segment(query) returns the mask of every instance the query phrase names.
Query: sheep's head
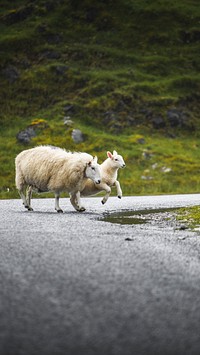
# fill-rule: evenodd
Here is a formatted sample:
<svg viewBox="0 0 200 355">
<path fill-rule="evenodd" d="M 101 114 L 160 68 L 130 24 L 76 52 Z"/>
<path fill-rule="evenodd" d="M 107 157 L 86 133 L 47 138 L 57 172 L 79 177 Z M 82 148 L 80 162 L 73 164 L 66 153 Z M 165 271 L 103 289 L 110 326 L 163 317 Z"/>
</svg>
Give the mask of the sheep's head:
<svg viewBox="0 0 200 355">
<path fill-rule="evenodd" d="M 100 184 L 101 180 L 100 166 L 99 165 L 97 162 L 97 158 L 96 156 L 88 163 L 87 164 L 85 172 L 85 176 L 88 178 L 89 178 L 97 184 Z"/>
<path fill-rule="evenodd" d="M 108 151 L 107 154 L 108 158 L 110 158 L 114 167 L 119 168 L 124 168 L 126 165 L 124 161 L 122 156 L 120 155 L 114 150 L 112 155 L 112 153 Z"/>
</svg>

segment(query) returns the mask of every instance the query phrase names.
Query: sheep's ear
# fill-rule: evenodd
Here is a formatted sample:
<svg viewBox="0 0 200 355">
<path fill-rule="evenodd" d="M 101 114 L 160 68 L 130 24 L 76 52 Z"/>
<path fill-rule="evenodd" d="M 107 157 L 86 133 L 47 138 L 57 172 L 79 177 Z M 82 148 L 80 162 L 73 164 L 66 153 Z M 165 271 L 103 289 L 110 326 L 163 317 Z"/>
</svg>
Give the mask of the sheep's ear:
<svg viewBox="0 0 200 355">
<path fill-rule="evenodd" d="M 88 166 L 91 166 L 92 162 L 90 162 L 92 161 L 88 162 Z"/>
<path fill-rule="evenodd" d="M 93 160 L 96 164 L 98 160 L 97 156 L 96 155 L 95 157 L 94 155 Z"/>
<path fill-rule="evenodd" d="M 114 156 L 118 155 L 117 151 L 114 150 L 113 153 Z"/>
<path fill-rule="evenodd" d="M 107 154 L 108 158 L 113 159 L 113 157 L 112 153 L 108 151 Z"/>
</svg>

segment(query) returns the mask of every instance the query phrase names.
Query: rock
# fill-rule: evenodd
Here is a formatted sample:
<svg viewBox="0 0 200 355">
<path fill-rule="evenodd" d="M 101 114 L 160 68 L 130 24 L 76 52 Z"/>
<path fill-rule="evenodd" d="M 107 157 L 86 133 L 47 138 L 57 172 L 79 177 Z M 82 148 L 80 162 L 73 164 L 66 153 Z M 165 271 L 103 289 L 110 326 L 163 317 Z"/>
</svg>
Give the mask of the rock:
<svg viewBox="0 0 200 355">
<path fill-rule="evenodd" d="M 167 111 L 167 119 L 171 127 L 188 127 L 189 129 L 190 123 L 190 119 L 189 114 L 179 109 L 175 108 L 174 108 Z"/>
<path fill-rule="evenodd" d="M 65 114 L 69 114 L 70 111 L 70 113 L 74 112 L 74 106 L 70 104 L 65 106 L 64 107 L 63 109 Z"/>
<path fill-rule="evenodd" d="M 164 128 L 166 125 L 165 121 L 162 116 L 157 116 L 159 117 L 154 117 L 152 120 L 152 124 L 155 129 L 157 129 Z"/>
<path fill-rule="evenodd" d="M 64 75 L 65 73 L 69 68 L 68 66 L 64 65 L 58 65 L 56 66 L 55 67 L 55 71 L 57 75 Z"/>
<path fill-rule="evenodd" d="M 171 127 L 175 127 L 179 126 L 181 122 L 180 117 L 180 112 L 177 110 L 175 109 L 171 109 L 167 111 L 167 118 L 169 123 Z"/>
<path fill-rule="evenodd" d="M 3 17 L 3 21 L 9 25 L 23 21 L 27 18 L 33 13 L 34 9 L 33 5 L 31 3 L 30 5 L 22 7 L 21 7 L 17 10 L 12 10 L 7 14 Z"/>
<path fill-rule="evenodd" d="M 153 177 L 152 176 L 148 176 L 142 175 L 141 178 L 143 180 L 153 180 Z"/>
<path fill-rule="evenodd" d="M 46 121 L 42 119 L 37 119 L 33 121 L 32 121 L 31 125 L 29 125 L 26 129 L 19 132 L 18 133 L 16 137 L 18 141 L 19 142 L 23 144 L 28 144 L 30 143 L 32 138 L 36 136 L 37 134 L 36 132 L 39 130 L 48 128 L 48 125 Z"/>
<path fill-rule="evenodd" d="M 84 136 L 82 132 L 80 131 L 82 130 L 77 129 L 73 129 L 72 134 L 72 138 L 75 143 L 82 143 L 84 140 Z"/>
<path fill-rule="evenodd" d="M 150 159 L 153 155 L 151 152 L 145 149 L 144 151 L 143 149 L 142 156 L 145 160 L 146 159 Z"/>
<path fill-rule="evenodd" d="M 55 33 L 48 33 L 46 37 L 48 43 L 51 44 L 57 44 L 61 43 L 62 39 L 62 38 L 59 34 Z"/>
<path fill-rule="evenodd" d="M 162 171 L 160 172 L 167 173 L 172 171 L 172 169 L 164 166 L 163 167 L 162 166 L 160 170 Z"/>
<path fill-rule="evenodd" d="M 70 116 L 65 116 L 63 120 L 65 126 L 66 125 L 68 127 L 69 127 L 73 126 L 73 122 L 70 118 Z"/>
<path fill-rule="evenodd" d="M 144 138 L 138 138 L 137 141 L 139 144 L 145 144 L 146 143 Z"/>
<path fill-rule="evenodd" d="M 9 65 L 5 68 L 4 68 L 2 72 L 4 76 L 9 82 L 11 84 L 15 82 L 15 81 L 19 79 L 20 75 L 19 71 L 18 70 L 15 66 L 11 65 Z"/>
<path fill-rule="evenodd" d="M 30 127 L 26 128 L 26 129 L 19 132 L 16 137 L 18 141 L 19 142 L 23 144 L 29 144 L 32 138 L 36 136 L 36 132 L 35 131 L 32 127 Z"/>
<path fill-rule="evenodd" d="M 43 51 L 41 54 L 42 59 L 43 58 L 50 59 L 59 59 L 61 57 L 60 53 L 57 52 L 52 50 L 45 50 L 47 51 Z"/>
<path fill-rule="evenodd" d="M 180 225 L 180 229 L 179 227 L 180 230 L 184 230 L 188 229 L 188 226 L 184 224 Z"/>
</svg>

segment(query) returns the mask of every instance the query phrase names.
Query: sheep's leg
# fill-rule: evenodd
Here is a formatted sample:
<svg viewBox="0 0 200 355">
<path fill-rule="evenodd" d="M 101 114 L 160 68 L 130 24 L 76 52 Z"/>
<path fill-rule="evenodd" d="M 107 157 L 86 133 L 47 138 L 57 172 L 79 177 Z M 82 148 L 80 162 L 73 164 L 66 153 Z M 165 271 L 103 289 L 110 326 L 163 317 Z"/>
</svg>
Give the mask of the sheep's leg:
<svg viewBox="0 0 200 355">
<path fill-rule="evenodd" d="M 27 186 L 22 174 L 17 164 L 16 166 L 16 176 L 15 180 L 17 189 L 18 189 L 19 194 L 22 200 L 24 207 L 27 208 L 29 207 L 27 202 L 25 194 L 25 190 L 26 186 Z"/>
<path fill-rule="evenodd" d="M 20 188 L 19 193 L 21 198 L 24 206 L 26 208 L 28 208 L 28 203 L 27 203 L 25 195 L 23 190 L 21 189 Z"/>
<path fill-rule="evenodd" d="M 81 212 L 85 211 L 85 207 L 83 206 L 81 206 L 80 192 L 79 191 L 76 193 L 70 194 L 70 201 L 72 205 L 75 209 L 76 210 L 80 212 Z"/>
<path fill-rule="evenodd" d="M 119 199 L 120 197 L 120 200 L 122 196 L 122 192 L 121 187 L 119 181 L 116 180 L 115 183 L 115 185 L 117 189 L 117 195 Z"/>
<path fill-rule="evenodd" d="M 106 194 L 103 198 L 101 202 L 103 203 L 101 204 L 105 204 L 107 201 L 109 197 L 111 192 L 111 188 L 106 184 L 99 184 L 101 185 L 101 189 L 106 191 Z"/>
<path fill-rule="evenodd" d="M 32 190 L 32 186 L 28 186 L 27 188 L 26 195 L 27 207 L 25 206 L 29 211 L 33 211 L 33 208 L 31 206 Z"/>
<path fill-rule="evenodd" d="M 59 204 L 59 200 L 60 194 L 59 193 L 55 193 L 55 209 L 58 213 L 62 213 L 64 211 L 60 208 Z"/>
<path fill-rule="evenodd" d="M 24 207 L 29 210 L 29 205 L 25 195 L 25 191 L 23 190 L 25 190 L 25 186 L 20 186 L 20 188 L 18 188 L 19 193 L 23 203 Z"/>
</svg>

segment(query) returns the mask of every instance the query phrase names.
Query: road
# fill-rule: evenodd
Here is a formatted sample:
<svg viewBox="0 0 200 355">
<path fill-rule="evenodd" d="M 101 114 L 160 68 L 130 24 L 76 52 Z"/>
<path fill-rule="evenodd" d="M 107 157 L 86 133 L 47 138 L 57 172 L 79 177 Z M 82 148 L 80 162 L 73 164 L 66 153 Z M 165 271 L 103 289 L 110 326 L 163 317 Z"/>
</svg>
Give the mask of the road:
<svg viewBox="0 0 200 355">
<path fill-rule="evenodd" d="M 64 214 L 55 213 L 53 199 L 33 199 L 33 212 L 26 211 L 19 200 L 0 200 L 0 207 L 0 351 L 0 355 L 161 355 L 195 355 L 200 353 L 200 235 L 188 230 L 180 230 L 173 219 L 152 218 L 151 223 L 127 225 L 106 222 L 102 219 L 108 213 L 131 210 L 141 210 L 196 205 L 200 203 L 200 195 L 178 195 L 174 196 L 123 197 L 121 201 L 115 197 L 110 198 L 105 206 L 101 205 L 100 197 L 83 199 L 87 211 L 82 213 L 74 211 L 68 199 L 60 199 Z"/>
</svg>

